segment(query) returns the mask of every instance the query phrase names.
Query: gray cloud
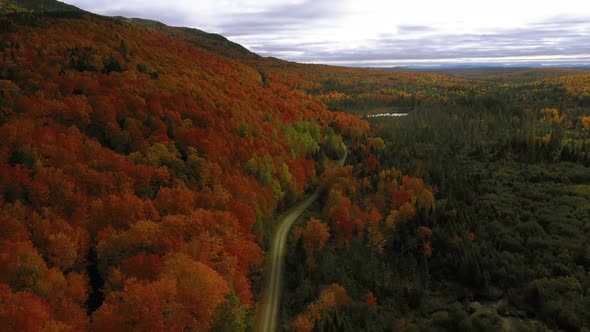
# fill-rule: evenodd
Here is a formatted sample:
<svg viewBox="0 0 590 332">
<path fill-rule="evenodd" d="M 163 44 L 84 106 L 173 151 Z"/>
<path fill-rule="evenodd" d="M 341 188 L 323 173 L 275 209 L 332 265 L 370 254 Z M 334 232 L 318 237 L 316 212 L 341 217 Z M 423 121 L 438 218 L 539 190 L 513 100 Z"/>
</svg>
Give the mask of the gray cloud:
<svg viewBox="0 0 590 332">
<path fill-rule="evenodd" d="M 262 45 L 254 50 L 263 54 L 271 54 L 276 51 L 300 55 L 292 56 L 290 60 L 306 62 L 341 62 L 349 64 L 370 61 L 374 62 L 390 60 L 441 60 L 471 58 L 529 57 L 546 56 L 571 56 L 590 53 L 590 34 L 579 32 L 590 26 L 589 21 L 573 20 L 566 20 L 562 22 L 546 22 L 534 24 L 527 28 L 503 30 L 492 33 L 480 34 L 431 34 L 424 36 L 418 35 L 414 37 L 403 34 L 398 35 L 388 34 L 383 34 L 372 41 L 376 46 L 371 49 L 348 49 L 331 52 L 329 46 L 317 45 L 313 47 L 303 44 L 297 44 L 275 48 L 270 45 L 274 41 L 268 41 L 269 45 Z M 403 27 L 400 31 L 416 31 L 433 32 L 429 27 Z"/>
<path fill-rule="evenodd" d="M 417 33 L 430 32 L 434 30 L 433 28 L 429 26 L 417 25 L 398 25 L 398 33 L 400 34 L 413 33 Z"/>
<path fill-rule="evenodd" d="M 231 38 L 243 36 L 271 34 L 281 34 L 287 32 L 293 32 L 302 31 L 312 23 L 320 21 L 329 22 L 331 17 L 337 17 L 342 14 L 334 2 L 330 0 L 307 0 L 299 4 L 295 4 L 279 6 L 263 12 L 242 14 L 236 17 L 232 17 L 231 22 L 226 22 L 222 24 L 220 33 Z"/>
</svg>

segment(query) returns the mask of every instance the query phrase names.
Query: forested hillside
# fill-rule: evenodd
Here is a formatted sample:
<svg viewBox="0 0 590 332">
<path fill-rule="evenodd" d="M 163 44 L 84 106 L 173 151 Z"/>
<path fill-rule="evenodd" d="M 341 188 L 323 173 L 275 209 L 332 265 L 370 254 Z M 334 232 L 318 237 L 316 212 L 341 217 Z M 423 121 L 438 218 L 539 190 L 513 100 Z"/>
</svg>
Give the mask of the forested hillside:
<svg viewBox="0 0 590 332">
<path fill-rule="evenodd" d="M 340 134 L 350 116 L 329 112 L 324 105 L 301 92 L 289 89 L 281 80 L 266 82 L 257 69 L 233 57 L 223 56 L 239 50 L 234 44 L 212 43 L 210 37 L 188 30 L 168 28 L 161 31 L 116 18 L 112 19 L 76 11 L 31 11 L 18 5 L 26 2 L 3 1 L 0 79 L 0 259 L 1 325 L 8 330 L 127 330 L 130 325 L 137 329 L 178 330 L 188 327 L 207 329 L 221 324 L 248 327 L 253 315 L 254 294 L 259 286 L 263 250 L 273 230 L 273 215 L 300 198 L 325 167 L 325 160 L 340 153 Z"/>
</svg>

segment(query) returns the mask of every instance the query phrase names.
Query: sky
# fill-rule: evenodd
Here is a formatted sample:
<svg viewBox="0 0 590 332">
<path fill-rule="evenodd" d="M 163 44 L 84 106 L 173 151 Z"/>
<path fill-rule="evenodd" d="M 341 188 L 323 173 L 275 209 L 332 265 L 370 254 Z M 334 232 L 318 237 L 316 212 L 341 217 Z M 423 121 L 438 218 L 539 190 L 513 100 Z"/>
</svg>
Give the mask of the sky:
<svg viewBox="0 0 590 332">
<path fill-rule="evenodd" d="M 220 34 L 262 56 L 270 56 L 297 62 L 367 67 L 422 66 L 477 64 L 520 65 L 590 65 L 590 2 L 586 0 L 496 0 L 490 1 L 464 0 L 221 0 L 65 0 L 65 2 L 95 13 L 112 16 L 138 17 L 156 20 L 172 26 L 185 26 Z"/>
</svg>

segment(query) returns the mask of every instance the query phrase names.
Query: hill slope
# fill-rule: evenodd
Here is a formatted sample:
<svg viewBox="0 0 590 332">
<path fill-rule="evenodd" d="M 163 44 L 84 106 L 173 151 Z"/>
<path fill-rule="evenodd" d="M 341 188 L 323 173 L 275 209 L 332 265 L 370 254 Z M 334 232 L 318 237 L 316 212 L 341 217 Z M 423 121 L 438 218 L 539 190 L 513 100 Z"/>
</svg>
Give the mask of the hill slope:
<svg viewBox="0 0 590 332">
<path fill-rule="evenodd" d="M 76 7 L 59 1 L 51 0 L 4 0 L 0 1 L 0 5 L 3 3 L 23 8 L 27 10 L 39 12 L 86 12 Z"/>
<path fill-rule="evenodd" d="M 251 52 L 241 45 L 230 41 L 226 38 L 218 34 L 208 33 L 194 28 L 178 27 L 170 27 L 160 22 L 156 21 L 137 18 L 125 19 L 127 18 L 120 18 L 126 21 L 142 26 L 155 29 L 177 38 L 182 38 L 188 42 L 197 46 L 222 55 L 236 59 L 256 59 L 260 57 L 256 54 Z"/>
<path fill-rule="evenodd" d="M 6 308 L 0 312 L 0 323 L 12 330 L 25 331 L 41 328 L 68 330 L 125 330 L 130 324 L 139 328 L 174 330 L 248 325 L 251 320 L 254 291 L 259 279 L 263 249 L 273 228 L 272 215 L 302 196 L 327 157 L 338 156 L 341 124 L 359 121 L 347 115 L 329 112 L 321 103 L 279 81 L 269 82 L 248 62 L 220 55 L 241 53 L 246 57 L 256 57 L 217 37 L 183 29 L 167 28 L 175 34 L 96 15 L 54 15 L 16 10 L 7 18 L 11 27 L 0 36 L 0 165 L 0 297 Z M 58 2 L 42 2 L 38 8 L 61 8 Z"/>
</svg>

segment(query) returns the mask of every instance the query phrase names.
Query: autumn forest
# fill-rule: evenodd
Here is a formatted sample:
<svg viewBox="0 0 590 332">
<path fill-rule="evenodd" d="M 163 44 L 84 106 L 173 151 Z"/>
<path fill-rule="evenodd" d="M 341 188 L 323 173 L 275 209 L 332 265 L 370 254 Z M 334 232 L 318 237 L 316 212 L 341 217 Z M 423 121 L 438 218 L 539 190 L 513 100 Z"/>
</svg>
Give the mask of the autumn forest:
<svg viewBox="0 0 590 332">
<path fill-rule="evenodd" d="M 266 290 L 271 248 L 280 222 L 297 203 L 317 194 L 317 198 L 297 219 L 287 234 L 278 318 L 279 331 L 587 331 L 590 327 L 590 72 L 574 69 L 517 69 L 507 72 L 480 73 L 373 70 L 296 63 L 260 56 L 220 36 L 194 29 L 170 27 L 155 21 L 100 16 L 54 1 L 0 0 L 0 331 L 257 331 Z M 385 113 L 402 113 L 406 116 L 374 116 Z"/>
</svg>

